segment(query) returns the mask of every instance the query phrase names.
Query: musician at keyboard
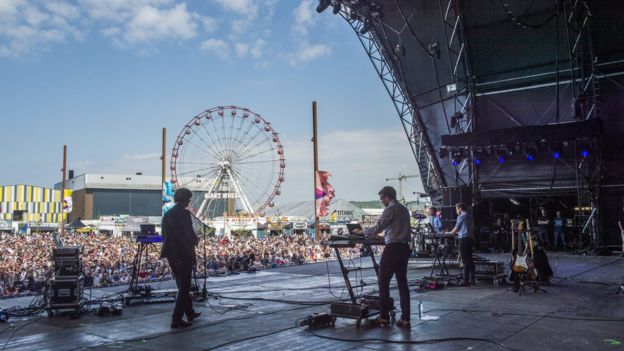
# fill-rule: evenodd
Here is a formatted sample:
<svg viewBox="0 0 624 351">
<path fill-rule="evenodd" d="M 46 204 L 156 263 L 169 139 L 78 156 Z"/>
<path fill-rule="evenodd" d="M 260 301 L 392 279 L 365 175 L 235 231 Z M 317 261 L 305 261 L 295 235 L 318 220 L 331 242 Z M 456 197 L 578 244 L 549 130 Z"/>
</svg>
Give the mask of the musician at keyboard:
<svg viewBox="0 0 624 351">
<path fill-rule="evenodd" d="M 456 224 L 454 228 L 449 234 L 457 235 L 459 240 L 459 249 L 463 264 L 463 277 L 462 286 L 470 286 L 475 284 L 475 268 L 472 255 L 473 250 L 474 236 L 473 232 L 472 217 L 467 212 L 467 206 L 463 203 L 459 203 L 455 205 L 456 212 L 458 216 Z"/>
<path fill-rule="evenodd" d="M 389 286 L 391 278 L 395 273 L 399 290 L 401 310 L 401 319 L 396 322 L 397 326 L 410 328 L 410 297 L 407 282 L 407 267 L 411 251 L 409 243 L 411 237 L 410 214 L 406 207 L 399 203 L 396 199 L 396 190 L 390 186 L 386 186 L 379 191 L 380 198 L 385 208 L 376 225 L 365 230 L 354 229 L 353 234 L 371 237 L 383 232 L 386 246 L 381 257 L 378 281 L 381 305 L 379 318 L 368 323 L 377 326 L 389 326 L 390 292 Z"/>
</svg>

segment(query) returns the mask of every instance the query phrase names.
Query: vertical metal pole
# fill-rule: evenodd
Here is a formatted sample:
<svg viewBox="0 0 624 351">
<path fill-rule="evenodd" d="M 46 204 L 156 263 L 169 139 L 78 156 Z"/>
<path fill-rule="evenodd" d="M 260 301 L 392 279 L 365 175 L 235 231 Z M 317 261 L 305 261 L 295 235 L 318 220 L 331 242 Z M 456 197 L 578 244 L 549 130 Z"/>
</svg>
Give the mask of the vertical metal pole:
<svg viewBox="0 0 624 351">
<path fill-rule="evenodd" d="M 62 238 L 65 234 L 65 213 L 63 208 L 64 200 L 64 196 L 66 185 L 66 178 L 67 150 L 67 145 L 63 145 L 63 158 L 62 175 L 62 179 L 61 202 L 61 236 Z"/>
<path fill-rule="evenodd" d="M 161 161 L 162 159 L 161 168 L 161 176 L 163 189 L 164 191 L 164 184 L 166 181 L 166 128 L 162 128 L 162 152 Z"/>
<path fill-rule="evenodd" d="M 320 240 L 320 235 L 318 211 L 317 207 L 316 196 L 316 180 L 318 169 L 318 155 L 317 120 L 317 102 L 313 101 L 312 105 L 313 123 L 313 142 L 314 164 L 314 173 L 313 178 L 314 188 L 313 186 L 314 191 L 315 225 L 315 240 Z"/>
</svg>

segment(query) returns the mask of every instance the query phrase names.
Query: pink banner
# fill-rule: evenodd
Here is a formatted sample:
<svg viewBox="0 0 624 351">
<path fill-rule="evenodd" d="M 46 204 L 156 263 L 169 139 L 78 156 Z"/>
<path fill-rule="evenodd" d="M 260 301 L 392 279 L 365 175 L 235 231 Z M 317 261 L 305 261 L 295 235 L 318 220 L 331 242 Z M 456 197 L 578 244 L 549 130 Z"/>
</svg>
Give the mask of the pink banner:
<svg viewBox="0 0 624 351">
<path fill-rule="evenodd" d="M 323 171 L 317 171 L 315 179 L 315 183 L 316 185 L 315 189 L 316 211 L 316 217 L 323 217 L 328 215 L 328 211 L 327 207 L 330 205 L 331 199 L 335 197 L 335 191 L 333 187 L 329 184 L 328 179 L 331 175 L 329 172 Z"/>
</svg>

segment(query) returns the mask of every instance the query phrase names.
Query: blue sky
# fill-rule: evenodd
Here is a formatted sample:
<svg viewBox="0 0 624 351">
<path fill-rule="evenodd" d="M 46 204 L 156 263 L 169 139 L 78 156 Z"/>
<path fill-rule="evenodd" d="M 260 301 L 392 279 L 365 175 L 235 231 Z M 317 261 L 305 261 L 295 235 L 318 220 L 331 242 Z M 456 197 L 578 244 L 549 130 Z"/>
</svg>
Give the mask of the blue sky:
<svg viewBox="0 0 624 351">
<path fill-rule="evenodd" d="M 321 14 L 315 13 L 316 0 L 199 0 L 186 2 L 174 0 L 88 0 L 64 1 L 0 0 L 0 120 L 3 149 L 0 184 L 22 183 L 49 186 L 60 180 L 62 145 L 69 144 L 69 168 L 79 173 L 130 173 L 159 174 L 160 128 L 168 128 L 170 144 L 187 121 L 202 110 L 221 105 L 235 105 L 249 108 L 265 117 L 281 135 L 287 161 L 286 178 L 280 202 L 309 198 L 311 179 L 311 101 L 319 102 L 320 167 L 333 173 L 332 181 L 339 197 L 355 200 L 373 199 L 387 177 L 396 177 L 399 173 L 416 174 L 416 166 L 395 110 L 357 38 L 345 21 L 327 11 Z M 421 190 L 418 178 L 407 182 L 406 193 Z"/>
</svg>

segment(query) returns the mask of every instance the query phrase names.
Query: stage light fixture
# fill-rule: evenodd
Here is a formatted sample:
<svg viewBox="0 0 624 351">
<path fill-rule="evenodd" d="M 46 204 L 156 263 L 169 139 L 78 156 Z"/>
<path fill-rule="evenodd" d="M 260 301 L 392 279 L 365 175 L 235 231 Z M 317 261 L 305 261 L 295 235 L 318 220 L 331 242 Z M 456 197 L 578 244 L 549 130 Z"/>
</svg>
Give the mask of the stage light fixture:
<svg viewBox="0 0 624 351">
<path fill-rule="evenodd" d="M 442 159 L 446 158 L 448 155 L 448 149 L 444 147 L 442 148 L 440 148 L 439 153 L 439 157 Z"/>
<path fill-rule="evenodd" d="M 451 152 L 451 157 L 452 163 L 455 167 L 456 166 L 460 164 L 463 158 L 463 150 L 461 149 L 453 149 Z"/>
<path fill-rule="evenodd" d="M 368 17 L 364 19 L 361 29 L 359 30 L 359 34 L 363 35 L 365 34 L 371 29 L 372 25 L 372 20 Z"/>
<path fill-rule="evenodd" d="M 534 143 L 527 143 L 524 147 L 524 152 L 525 156 L 528 161 L 534 161 L 536 158 L 538 151 L 537 145 Z"/>
<path fill-rule="evenodd" d="M 581 157 L 586 158 L 588 158 L 590 154 L 590 148 L 588 144 L 584 143 L 582 144 L 581 144 L 579 148 Z"/>
<path fill-rule="evenodd" d="M 336 1 L 333 6 L 333 11 L 331 12 L 335 15 L 339 13 L 341 9 L 341 3 L 337 1 Z"/>
<path fill-rule="evenodd" d="M 502 148 L 497 148 L 495 154 L 498 160 L 498 162 L 502 164 L 503 163 L 507 160 L 509 153 L 508 149 L 505 147 L 500 147 Z"/>
<path fill-rule="evenodd" d="M 457 112 L 455 112 L 451 117 L 450 127 L 453 128 L 454 128 L 458 125 L 459 121 L 463 118 L 463 114 L 459 111 Z"/>
<path fill-rule="evenodd" d="M 485 151 L 481 149 L 478 149 L 473 152 L 474 161 L 473 161 L 475 165 L 479 165 L 481 164 L 485 154 Z"/>
<path fill-rule="evenodd" d="M 319 2 L 316 8 L 317 13 L 320 13 L 326 10 L 331 4 L 331 0 L 319 0 Z"/>
<path fill-rule="evenodd" d="M 557 143 L 551 145 L 551 153 L 553 158 L 556 159 L 560 159 L 562 152 L 561 144 Z"/>
</svg>

